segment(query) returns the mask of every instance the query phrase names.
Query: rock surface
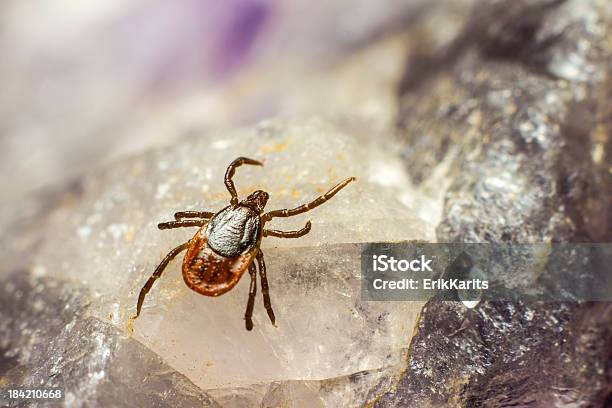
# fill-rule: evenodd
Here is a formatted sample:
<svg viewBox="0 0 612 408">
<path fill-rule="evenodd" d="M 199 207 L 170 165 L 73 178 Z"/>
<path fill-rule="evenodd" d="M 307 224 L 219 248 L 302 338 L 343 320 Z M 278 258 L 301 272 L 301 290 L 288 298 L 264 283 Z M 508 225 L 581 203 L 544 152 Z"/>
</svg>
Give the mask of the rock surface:
<svg viewBox="0 0 612 408">
<path fill-rule="evenodd" d="M 612 181 L 610 175 L 612 12 L 607 0 L 499 0 L 442 2 L 387 45 L 301 84 L 286 100 L 283 84 L 293 85 L 292 77 L 266 71 L 264 84 L 282 84 L 260 100 L 242 89 L 260 79 L 257 72 L 225 93 L 214 94 L 221 102 L 211 108 L 211 117 L 242 117 L 235 100 L 249 97 L 254 107 L 273 96 L 276 104 L 307 116 L 319 107 L 334 120 L 275 120 L 237 131 L 207 132 L 205 126 L 186 126 L 176 144 L 95 169 L 61 190 L 43 192 L 0 214 L 0 283 L 0 385 L 45 383 L 67 387 L 65 406 L 108 404 L 116 406 L 281 406 L 286 407 L 387 406 L 608 406 L 612 399 L 612 311 L 608 303 L 563 303 L 481 302 L 472 308 L 435 299 L 426 304 L 360 301 L 358 256 L 362 244 L 380 241 L 422 240 L 448 242 L 610 242 Z M 358 180 L 313 213 L 274 224 L 280 229 L 296 229 L 312 218 L 313 232 L 299 240 L 268 239 L 264 245 L 278 327 L 271 327 L 258 297 L 253 333 L 243 330 L 247 281 L 220 299 L 207 299 L 187 290 L 180 277 L 180 261 L 173 262 L 152 290 L 131 335 L 127 326 L 141 285 L 168 250 L 187 240 L 194 231 L 157 231 L 156 222 L 170 220 L 174 211 L 201 208 L 220 209 L 229 199 L 221 180 L 227 163 L 240 154 L 265 159 L 266 167 L 240 167 L 235 178 L 240 195 L 262 187 L 273 195 L 267 208 L 286 207 L 306 201 L 341 179 L 355 174 Z M 410 51 L 396 102 L 388 97 L 394 73 L 378 66 L 394 66 L 402 46 Z M 395 102 L 398 107 L 398 140 L 403 160 L 397 159 L 388 128 Z M 471 16 L 465 16 L 466 5 L 473 5 Z"/>
<path fill-rule="evenodd" d="M 440 161 L 449 161 L 451 184 L 445 195 L 444 212 L 436 234 L 440 242 L 609 242 L 612 238 L 610 158 L 611 107 L 612 11 L 606 1 L 532 1 L 480 2 L 460 35 L 449 45 L 424 57 L 416 66 L 408 64 L 400 101 L 402 138 L 407 166 L 415 181 L 424 180 Z M 421 313 L 418 333 L 410 347 L 408 368 L 395 388 L 376 400 L 376 406 L 589 406 L 609 406 L 612 388 L 611 373 L 612 316 L 609 303 L 562 303 L 482 302 L 471 310 L 462 305 L 431 300 Z"/>
</svg>

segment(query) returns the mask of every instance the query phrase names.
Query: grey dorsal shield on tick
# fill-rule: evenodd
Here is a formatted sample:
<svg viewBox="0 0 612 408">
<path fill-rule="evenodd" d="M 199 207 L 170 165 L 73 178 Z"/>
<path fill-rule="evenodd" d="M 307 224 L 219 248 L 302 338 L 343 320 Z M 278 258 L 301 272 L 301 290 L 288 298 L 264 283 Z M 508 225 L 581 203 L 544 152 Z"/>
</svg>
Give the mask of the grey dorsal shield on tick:
<svg viewBox="0 0 612 408">
<path fill-rule="evenodd" d="M 257 288 L 257 270 L 259 271 L 264 306 L 273 325 L 275 324 L 275 316 L 271 305 L 264 256 L 260 248 L 262 238 L 269 236 L 281 238 L 299 238 L 310 232 L 311 226 L 310 220 L 301 230 L 284 231 L 265 229 L 265 223 L 276 217 L 289 217 L 306 212 L 324 203 L 356 178 L 349 177 L 309 203 L 290 209 L 281 209 L 264 213 L 264 209 L 269 197 L 268 192 L 256 190 L 240 202 L 232 179 L 237 167 L 246 164 L 262 166 L 262 162 L 240 156 L 230 164 L 225 175 L 225 185 L 231 196 L 230 204 L 216 213 L 205 211 L 182 211 L 174 214 L 175 220 L 158 224 L 159 230 L 186 227 L 200 227 L 193 238 L 171 250 L 157 267 L 140 291 L 135 318 L 140 315 L 144 299 L 156 280 L 160 277 L 170 261 L 183 251 L 187 249 L 182 266 L 182 275 L 187 286 L 196 292 L 206 296 L 220 296 L 233 288 L 248 269 L 251 281 L 245 316 L 246 330 L 253 330 L 252 316 Z"/>
</svg>

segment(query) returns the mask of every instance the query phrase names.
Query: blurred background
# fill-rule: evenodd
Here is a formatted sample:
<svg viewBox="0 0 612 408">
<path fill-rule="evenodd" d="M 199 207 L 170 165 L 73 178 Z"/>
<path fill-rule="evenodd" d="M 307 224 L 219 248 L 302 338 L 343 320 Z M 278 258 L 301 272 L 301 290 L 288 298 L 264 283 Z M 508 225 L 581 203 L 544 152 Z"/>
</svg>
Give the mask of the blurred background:
<svg viewBox="0 0 612 408">
<path fill-rule="evenodd" d="M 43 186 L 52 186 L 103 161 L 168 142 L 194 129 L 203 130 L 248 125 L 272 116 L 309 114 L 326 115 L 359 114 L 382 130 L 393 121 L 393 90 L 405 56 L 406 40 L 390 40 L 418 21 L 421 14 L 436 8 L 439 2 L 423 0 L 352 1 L 344 0 L 328 2 L 257 0 L 202 1 L 196 0 L 127 2 L 111 0 L 90 5 L 64 1 L 50 3 L 25 0 L 7 0 L 0 5 L 0 183 L 2 202 L 12 201 Z M 472 1 L 468 0 L 444 2 L 444 12 L 436 22 L 435 34 L 440 42 L 452 37 Z M 375 54 L 361 58 L 365 49 L 384 43 Z"/>
</svg>

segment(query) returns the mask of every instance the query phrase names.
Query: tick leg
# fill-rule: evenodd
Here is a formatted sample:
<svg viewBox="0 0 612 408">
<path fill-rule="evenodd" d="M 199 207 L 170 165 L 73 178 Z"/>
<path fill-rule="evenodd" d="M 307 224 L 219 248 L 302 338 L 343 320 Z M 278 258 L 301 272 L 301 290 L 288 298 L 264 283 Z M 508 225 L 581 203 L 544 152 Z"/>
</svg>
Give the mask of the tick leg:
<svg viewBox="0 0 612 408">
<path fill-rule="evenodd" d="M 252 159 L 243 157 L 239 157 L 232 162 L 228 167 L 225 176 L 224 182 L 231 196 L 230 205 L 238 205 L 238 198 L 234 184 L 232 180 L 236 168 L 244 164 L 256 165 L 263 166 L 262 162 Z"/>
<path fill-rule="evenodd" d="M 250 285 L 249 294 L 245 316 L 245 320 L 246 330 L 251 331 L 253 328 L 252 316 L 254 307 L 254 303 L 257 290 L 257 278 L 255 266 L 252 262 L 249 268 L 249 273 L 251 278 Z"/>
<path fill-rule="evenodd" d="M 302 205 L 293 209 L 285 209 L 275 210 L 267 213 L 262 216 L 263 219 L 267 221 L 275 217 L 289 217 L 303 213 L 308 211 L 322 204 L 331 198 L 343 188 L 351 182 L 355 180 L 355 177 L 350 177 L 343 181 L 338 184 L 324 194 L 318 197 L 310 203 Z"/>
<path fill-rule="evenodd" d="M 266 272 L 266 267 L 263 254 L 260 249 L 256 257 L 258 264 L 259 273 L 261 278 L 261 282 L 263 298 L 264 306 L 271 321 L 272 325 L 275 325 L 275 316 L 272 308 L 270 299 L 268 282 Z"/>
<path fill-rule="evenodd" d="M 174 214 L 174 217 L 176 221 L 186 218 L 192 218 L 211 219 L 214 214 L 215 213 L 204 211 L 179 211 Z"/>
<path fill-rule="evenodd" d="M 186 242 L 170 251 L 157 267 L 154 272 L 142 288 L 140 292 L 137 304 L 137 310 L 135 318 L 140 315 L 141 310 L 145 297 L 150 290 L 155 281 L 161 276 L 164 270 L 172 259 L 174 259 L 179 253 L 188 248 L 190 242 Z"/>
<path fill-rule="evenodd" d="M 209 221 L 202 219 L 191 219 L 187 220 L 183 220 L 164 222 L 158 224 L 158 228 L 161 230 L 178 228 L 187 227 L 200 227 L 206 224 Z"/>
<path fill-rule="evenodd" d="M 263 229 L 263 237 L 272 236 L 282 238 L 298 238 L 303 236 L 310 232 L 311 227 L 311 223 L 312 222 L 308 221 L 305 226 L 305 227 L 299 230 L 293 231 L 285 231 L 273 230 Z"/>
</svg>

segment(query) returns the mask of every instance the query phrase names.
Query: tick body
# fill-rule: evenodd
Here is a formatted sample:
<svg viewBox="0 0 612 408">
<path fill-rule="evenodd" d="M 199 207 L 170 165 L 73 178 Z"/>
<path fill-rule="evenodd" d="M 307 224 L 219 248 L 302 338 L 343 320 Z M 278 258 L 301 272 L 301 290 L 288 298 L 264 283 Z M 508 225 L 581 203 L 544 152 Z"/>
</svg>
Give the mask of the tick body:
<svg viewBox="0 0 612 408">
<path fill-rule="evenodd" d="M 264 256 L 260 248 L 263 237 L 272 236 L 282 238 L 298 238 L 307 234 L 311 228 L 310 220 L 301 230 L 283 231 L 264 229 L 265 224 L 276 217 L 289 217 L 306 212 L 324 203 L 356 178 L 351 177 L 341 182 L 327 192 L 309 203 L 294 208 L 264 212 L 269 196 L 265 191 L 257 190 L 243 200 L 239 201 L 232 178 L 236 168 L 243 164 L 264 165 L 259 161 L 247 158 L 239 157 L 230 164 L 225 175 L 225 184 L 231 196 L 230 204 L 216 213 L 205 211 L 184 211 L 175 213 L 174 220 L 158 224 L 158 229 L 167 229 L 187 227 L 200 227 L 191 240 L 178 246 L 168 253 L 142 288 L 138 297 L 136 317 L 140 315 L 144 299 L 154 283 L 162 274 L 169 262 L 186 249 L 182 267 L 183 280 L 189 288 L 202 295 L 216 297 L 224 294 L 232 289 L 248 270 L 251 280 L 245 315 L 245 325 L 247 330 L 253 330 L 252 316 L 257 288 L 257 272 L 259 272 L 264 306 L 273 325 L 275 318 L 270 299 Z"/>
</svg>

